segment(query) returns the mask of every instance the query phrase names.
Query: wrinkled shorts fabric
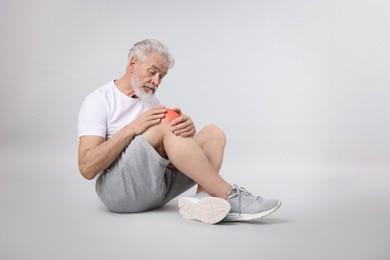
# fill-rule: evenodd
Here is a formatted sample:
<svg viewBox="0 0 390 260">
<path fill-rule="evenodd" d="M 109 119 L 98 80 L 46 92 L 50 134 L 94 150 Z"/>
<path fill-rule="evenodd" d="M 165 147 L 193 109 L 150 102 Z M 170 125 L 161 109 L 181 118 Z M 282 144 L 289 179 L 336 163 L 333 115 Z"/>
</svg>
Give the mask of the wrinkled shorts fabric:
<svg viewBox="0 0 390 260">
<path fill-rule="evenodd" d="M 98 195 L 101 200 L 109 210 L 113 212 L 124 213 L 139 212 L 159 208 L 171 200 L 192 187 L 197 183 L 176 169 L 168 168 L 170 161 L 160 156 L 154 148 L 140 135 L 134 137 L 130 143 L 124 150 L 113 164 L 102 173 L 97 180 L 95 188 Z"/>
</svg>

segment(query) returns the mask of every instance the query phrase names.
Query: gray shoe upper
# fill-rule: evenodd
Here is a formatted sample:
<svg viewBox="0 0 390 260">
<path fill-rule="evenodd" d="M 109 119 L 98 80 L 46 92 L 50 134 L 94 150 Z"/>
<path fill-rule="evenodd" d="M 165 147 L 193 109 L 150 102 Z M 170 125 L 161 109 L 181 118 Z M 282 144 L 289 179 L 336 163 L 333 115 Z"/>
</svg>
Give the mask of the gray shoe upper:
<svg viewBox="0 0 390 260">
<path fill-rule="evenodd" d="M 231 207 L 230 213 L 249 214 L 254 214 L 266 211 L 271 209 L 277 206 L 280 202 L 275 199 L 264 198 L 259 196 L 256 197 L 243 188 L 238 186 L 239 185 L 234 185 L 231 191 L 228 196 L 227 201 L 230 203 Z"/>
<path fill-rule="evenodd" d="M 271 209 L 276 207 L 280 203 L 279 200 L 261 197 L 262 196 L 254 196 L 244 188 L 237 185 L 234 185 L 228 196 L 227 200 L 231 206 L 230 213 L 247 214 L 255 214 L 270 210 Z M 206 192 L 201 192 L 191 196 L 191 197 L 196 199 L 200 199 L 212 196 Z"/>
</svg>

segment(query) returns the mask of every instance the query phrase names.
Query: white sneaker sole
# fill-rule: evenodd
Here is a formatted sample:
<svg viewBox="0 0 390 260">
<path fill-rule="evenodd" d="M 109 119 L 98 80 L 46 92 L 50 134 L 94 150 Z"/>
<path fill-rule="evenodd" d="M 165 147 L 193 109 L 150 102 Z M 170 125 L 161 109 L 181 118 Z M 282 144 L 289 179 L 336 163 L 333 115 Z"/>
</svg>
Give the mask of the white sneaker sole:
<svg viewBox="0 0 390 260">
<path fill-rule="evenodd" d="M 219 222 L 226 217 L 231 207 L 229 203 L 225 200 L 221 198 L 215 197 L 206 197 L 201 199 L 197 199 L 188 197 L 179 198 L 178 204 L 180 213 L 184 219 L 192 219 L 200 221 L 204 223 L 210 224 L 214 224 Z"/>
<path fill-rule="evenodd" d="M 266 211 L 254 214 L 230 213 L 228 213 L 226 217 L 222 220 L 225 222 L 240 221 L 247 221 L 261 218 L 266 216 L 272 213 L 278 209 L 281 205 L 281 201 L 279 201 L 277 205 L 274 207 Z"/>
</svg>

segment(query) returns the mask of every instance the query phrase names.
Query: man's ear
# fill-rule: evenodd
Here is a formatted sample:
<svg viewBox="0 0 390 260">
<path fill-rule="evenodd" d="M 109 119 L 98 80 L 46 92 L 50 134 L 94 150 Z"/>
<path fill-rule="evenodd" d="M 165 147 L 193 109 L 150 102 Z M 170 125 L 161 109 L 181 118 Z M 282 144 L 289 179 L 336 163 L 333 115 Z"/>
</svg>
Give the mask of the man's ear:
<svg viewBox="0 0 390 260">
<path fill-rule="evenodd" d="M 128 70 L 130 70 L 130 72 L 133 72 L 136 64 L 138 63 L 138 61 L 136 57 L 132 57 L 128 64 Z"/>
</svg>

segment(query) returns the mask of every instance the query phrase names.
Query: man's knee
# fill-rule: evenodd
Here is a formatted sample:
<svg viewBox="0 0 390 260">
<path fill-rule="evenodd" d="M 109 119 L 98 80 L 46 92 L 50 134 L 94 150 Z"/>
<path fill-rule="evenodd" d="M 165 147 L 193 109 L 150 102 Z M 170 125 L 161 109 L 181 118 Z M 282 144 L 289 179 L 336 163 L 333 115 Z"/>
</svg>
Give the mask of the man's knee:
<svg viewBox="0 0 390 260">
<path fill-rule="evenodd" d="M 206 126 L 201 130 L 204 131 L 208 134 L 206 135 L 213 140 L 217 141 L 223 145 L 224 147 L 226 144 L 226 136 L 222 129 L 221 129 L 217 126 L 213 124 L 211 124 Z"/>
<path fill-rule="evenodd" d="M 171 132 L 171 128 L 170 123 L 166 118 L 163 118 L 160 123 L 148 128 L 142 135 L 147 142 L 151 144 L 160 155 L 165 158 L 166 156 L 163 141 L 164 143 L 164 140 L 165 136 Z"/>
<path fill-rule="evenodd" d="M 165 118 L 162 120 L 165 121 L 169 123 L 175 119 L 181 116 L 179 115 L 181 114 L 179 114 L 175 111 L 171 109 L 167 108 L 166 109 Z"/>
</svg>

